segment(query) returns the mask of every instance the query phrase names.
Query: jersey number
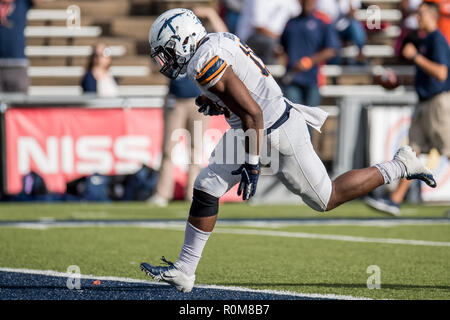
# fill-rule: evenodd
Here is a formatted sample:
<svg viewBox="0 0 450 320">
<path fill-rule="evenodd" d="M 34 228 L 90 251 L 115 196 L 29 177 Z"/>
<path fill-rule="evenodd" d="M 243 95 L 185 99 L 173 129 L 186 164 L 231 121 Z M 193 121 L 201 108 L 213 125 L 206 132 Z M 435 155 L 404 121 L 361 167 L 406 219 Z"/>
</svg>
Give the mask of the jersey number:
<svg viewBox="0 0 450 320">
<path fill-rule="evenodd" d="M 255 55 L 251 48 L 249 48 L 246 44 L 245 47 L 241 44 L 239 44 L 240 47 L 246 56 L 250 57 L 250 58 L 256 65 L 260 70 L 262 75 L 266 77 L 267 77 L 271 74 L 270 73 L 267 68 L 264 64 L 260 59 L 260 58 Z"/>
</svg>

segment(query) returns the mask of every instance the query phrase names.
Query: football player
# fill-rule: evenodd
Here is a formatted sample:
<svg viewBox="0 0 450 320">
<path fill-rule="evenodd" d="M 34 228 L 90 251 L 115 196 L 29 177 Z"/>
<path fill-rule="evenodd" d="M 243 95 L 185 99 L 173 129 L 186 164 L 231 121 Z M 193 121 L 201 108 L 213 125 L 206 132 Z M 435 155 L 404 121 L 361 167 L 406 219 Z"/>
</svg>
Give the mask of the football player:
<svg viewBox="0 0 450 320">
<path fill-rule="evenodd" d="M 186 75 L 196 82 L 202 91 L 202 96 L 197 99 L 201 112 L 210 115 L 224 114 L 231 128 L 224 135 L 212 154 L 209 165 L 200 172 L 194 184 L 193 198 L 185 231 L 185 239 L 178 259 L 174 264 L 162 258 L 169 266 L 157 266 L 147 263 L 141 263 L 141 269 L 156 280 L 165 281 L 180 291 L 187 292 L 192 290 L 195 279 L 195 272 L 205 245 L 215 225 L 219 207 L 219 198 L 239 182 L 238 193 L 245 201 L 255 195 L 260 169 L 260 158 L 263 140 L 279 151 L 279 167 L 276 175 L 289 190 L 300 196 L 307 205 L 318 211 L 328 211 L 348 201 L 364 195 L 379 186 L 404 177 L 423 180 L 431 187 L 437 186 L 431 171 L 422 164 L 410 147 L 401 147 L 392 160 L 372 167 L 350 171 L 331 181 L 323 164 L 313 149 L 308 131 L 307 125 L 319 130 L 328 115 L 323 110 L 295 104 L 283 97 L 282 91 L 263 63 L 252 51 L 234 35 L 229 33 L 207 33 L 201 22 L 189 9 L 172 9 L 159 16 L 152 25 L 150 33 L 151 56 L 160 67 L 160 72 L 171 79 Z M 239 162 L 221 161 L 219 154 L 225 157 L 237 147 L 227 145 L 227 135 L 234 133 L 233 129 L 242 129 L 254 139 L 241 139 L 246 161 Z"/>
</svg>

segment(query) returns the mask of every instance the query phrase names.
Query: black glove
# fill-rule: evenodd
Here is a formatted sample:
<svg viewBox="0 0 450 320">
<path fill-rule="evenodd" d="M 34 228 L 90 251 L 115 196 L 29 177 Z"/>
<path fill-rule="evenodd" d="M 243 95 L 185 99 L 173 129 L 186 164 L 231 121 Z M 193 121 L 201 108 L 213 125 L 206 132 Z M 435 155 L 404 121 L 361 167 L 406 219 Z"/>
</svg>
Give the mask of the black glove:
<svg viewBox="0 0 450 320">
<path fill-rule="evenodd" d="M 198 96 L 195 100 L 195 104 L 199 107 L 198 112 L 202 113 L 207 116 L 216 116 L 224 114 L 224 110 L 222 108 L 218 108 L 216 104 L 206 101 L 201 97 L 203 96 Z"/>
<path fill-rule="evenodd" d="M 239 185 L 237 194 L 242 197 L 243 200 L 249 200 L 255 194 L 258 180 L 260 172 L 259 164 L 255 165 L 250 164 L 246 163 L 238 167 L 240 168 L 231 172 L 232 175 L 241 175 L 241 181 Z"/>
</svg>

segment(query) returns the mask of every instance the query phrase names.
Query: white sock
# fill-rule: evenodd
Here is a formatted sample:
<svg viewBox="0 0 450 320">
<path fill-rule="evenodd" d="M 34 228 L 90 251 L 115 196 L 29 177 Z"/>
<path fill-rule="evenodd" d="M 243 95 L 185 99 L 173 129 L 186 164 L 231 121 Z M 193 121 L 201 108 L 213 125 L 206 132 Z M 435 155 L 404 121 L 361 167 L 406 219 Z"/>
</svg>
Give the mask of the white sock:
<svg viewBox="0 0 450 320">
<path fill-rule="evenodd" d="M 184 243 L 182 247 L 178 261 L 174 265 L 180 270 L 190 276 L 195 274 L 195 272 L 205 245 L 211 233 L 212 232 L 206 232 L 198 229 L 193 226 L 188 222 L 187 222 L 186 226 Z"/>
<path fill-rule="evenodd" d="M 404 164 L 399 160 L 393 159 L 393 160 L 374 165 L 381 173 L 384 179 L 384 184 L 388 184 L 393 181 L 400 179 L 406 176 L 406 168 Z"/>
</svg>

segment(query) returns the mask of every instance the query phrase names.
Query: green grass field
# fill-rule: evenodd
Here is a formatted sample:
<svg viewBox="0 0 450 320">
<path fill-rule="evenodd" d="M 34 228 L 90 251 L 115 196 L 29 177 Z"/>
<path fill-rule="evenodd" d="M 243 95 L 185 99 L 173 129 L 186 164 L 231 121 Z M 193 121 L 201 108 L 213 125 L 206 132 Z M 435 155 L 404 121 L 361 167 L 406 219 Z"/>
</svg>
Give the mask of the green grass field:
<svg viewBox="0 0 450 320">
<path fill-rule="evenodd" d="M 284 290 L 302 293 L 334 294 L 381 299 L 450 299 L 450 224 L 384 225 L 329 225 L 319 222 L 309 225 L 219 225 L 210 238 L 197 271 L 197 283 L 236 286 L 259 289 Z M 82 273 L 100 276 L 115 276 L 146 279 L 139 269 L 139 263 L 143 261 L 156 263 L 163 254 L 170 260 L 176 260 L 184 238 L 184 229 L 179 227 L 133 227 L 129 226 L 81 227 L 65 227 L 41 229 L 11 227 L 3 225 L 0 229 L 0 267 L 51 270 L 65 272 L 69 265 L 78 265 Z M 187 217 L 189 206 L 183 203 L 175 203 L 166 208 L 157 208 L 140 203 L 110 204 L 0 204 L 0 221 L 75 220 L 127 220 L 176 219 L 183 220 Z M 351 202 L 329 213 L 318 214 L 305 206 L 252 206 L 244 204 L 225 204 L 220 208 L 219 220 L 247 218 L 251 219 L 282 218 L 321 218 L 325 222 L 331 218 L 391 218 L 379 214 L 359 202 Z M 405 205 L 402 218 L 445 218 L 449 207 L 439 206 L 421 206 Z M 370 265 L 377 265 L 381 271 L 381 289 L 368 290 L 366 283 L 369 275 L 366 271 Z M 426 241 L 420 244 L 405 242 L 395 243 L 397 239 Z M 382 243 L 386 239 L 393 243 Z"/>
</svg>

